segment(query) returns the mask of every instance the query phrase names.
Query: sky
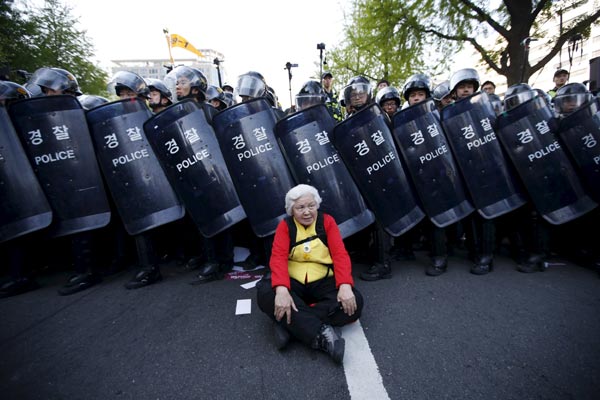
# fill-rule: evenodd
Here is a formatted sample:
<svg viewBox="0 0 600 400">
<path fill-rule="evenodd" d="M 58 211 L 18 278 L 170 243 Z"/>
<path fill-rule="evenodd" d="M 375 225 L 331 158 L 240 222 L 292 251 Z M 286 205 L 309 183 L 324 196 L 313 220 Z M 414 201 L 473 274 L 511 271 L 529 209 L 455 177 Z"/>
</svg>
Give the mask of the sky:
<svg viewBox="0 0 600 400">
<path fill-rule="evenodd" d="M 78 29 L 87 31 L 87 37 L 94 44 L 95 56 L 101 67 L 107 68 L 111 65 L 110 60 L 127 59 L 169 58 L 168 48 L 163 29 L 167 28 L 170 33 L 181 35 L 198 49 L 210 48 L 222 53 L 225 57 L 221 67 L 225 68 L 228 76 L 223 81 L 235 85 L 237 76 L 249 71 L 261 72 L 270 86 L 274 88 L 284 109 L 290 106 L 290 82 L 286 62 L 299 65 L 292 69 L 291 92 L 293 98 L 306 80 L 317 78 L 315 71 L 319 71 L 320 52 L 317 48 L 318 43 L 325 43 L 324 55 L 342 40 L 344 11 L 350 12 L 349 0 L 220 0 L 173 1 L 163 0 L 110 0 L 90 1 L 60 0 L 71 8 L 71 15 L 80 20 Z M 181 48 L 172 48 L 174 60 L 195 57 L 193 53 Z M 334 79 L 334 84 L 339 89 L 343 83 Z"/>
</svg>

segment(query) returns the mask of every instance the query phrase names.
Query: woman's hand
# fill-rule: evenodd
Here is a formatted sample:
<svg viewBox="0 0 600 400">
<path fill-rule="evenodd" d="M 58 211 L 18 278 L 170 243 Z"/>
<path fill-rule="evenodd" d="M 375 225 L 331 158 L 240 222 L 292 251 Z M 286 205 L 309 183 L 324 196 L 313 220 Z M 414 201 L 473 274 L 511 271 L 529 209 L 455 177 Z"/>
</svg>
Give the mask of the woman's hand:
<svg viewBox="0 0 600 400">
<path fill-rule="evenodd" d="M 351 316 L 355 313 L 357 309 L 357 305 L 355 296 L 353 292 L 351 284 L 341 284 L 339 287 L 337 297 L 338 302 L 340 302 L 342 307 L 344 311 L 347 315 Z"/>
<path fill-rule="evenodd" d="M 276 290 L 275 300 L 274 315 L 277 321 L 280 321 L 287 313 L 287 323 L 290 324 L 291 322 L 291 310 L 298 311 L 293 300 L 286 286 L 277 286 L 275 290 Z"/>
</svg>

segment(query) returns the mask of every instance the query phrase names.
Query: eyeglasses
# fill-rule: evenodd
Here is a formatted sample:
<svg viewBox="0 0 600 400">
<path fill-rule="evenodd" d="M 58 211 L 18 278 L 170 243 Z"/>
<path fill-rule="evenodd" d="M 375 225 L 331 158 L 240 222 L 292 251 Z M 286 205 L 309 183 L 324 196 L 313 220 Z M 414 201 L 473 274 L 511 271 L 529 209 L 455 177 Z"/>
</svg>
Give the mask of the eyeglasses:
<svg viewBox="0 0 600 400">
<path fill-rule="evenodd" d="M 292 208 L 296 211 L 301 213 L 305 211 L 306 210 L 313 211 L 317 209 L 317 204 L 313 203 L 306 205 L 295 206 Z"/>
</svg>

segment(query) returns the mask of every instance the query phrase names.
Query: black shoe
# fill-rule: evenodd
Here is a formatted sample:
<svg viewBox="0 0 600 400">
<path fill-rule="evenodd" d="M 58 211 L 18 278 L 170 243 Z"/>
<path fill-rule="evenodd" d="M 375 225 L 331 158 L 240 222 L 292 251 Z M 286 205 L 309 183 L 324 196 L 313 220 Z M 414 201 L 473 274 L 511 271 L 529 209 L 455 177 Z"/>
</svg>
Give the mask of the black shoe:
<svg viewBox="0 0 600 400">
<path fill-rule="evenodd" d="M 274 322 L 274 338 L 275 344 L 278 350 L 281 350 L 287 346 L 291 340 L 291 335 L 289 331 L 282 325 L 287 322 Z"/>
<path fill-rule="evenodd" d="M 36 280 L 30 278 L 24 277 L 22 278 L 12 279 L 4 283 L 0 287 L 0 298 L 4 298 L 14 296 L 28 292 L 36 289 L 40 287 Z"/>
<path fill-rule="evenodd" d="M 544 257 L 541 255 L 530 255 L 526 260 L 521 263 L 517 265 L 517 271 L 525 273 L 531 273 L 535 272 L 544 271 Z"/>
<path fill-rule="evenodd" d="M 471 267 L 470 272 L 476 275 L 485 275 L 493 270 L 493 256 L 481 256 L 475 264 Z"/>
<path fill-rule="evenodd" d="M 243 270 L 248 271 L 256 269 L 261 263 L 251 254 L 243 261 L 236 264 L 241 267 L 242 267 Z"/>
<path fill-rule="evenodd" d="M 70 295 L 86 289 L 102 281 L 102 279 L 99 274 L 91 273 L 75 274 L 68 278 L 67 283 L 61 288 L 57 290 L 60 295 Z"/>
<path fill-rule="evenodd" d="M 160 270 L 158 266 L 154 266 L 141 269 L 132 277 L 130 281 L 125 284 L 125 289 L 135 289 L 143 287 L 162 280 L 162 276 Z"/>
<path fill-rule="evenodd" d="M 427 268 L 425 272 L 427 276 L 438 276 L 446 272 L 447 268 L 447 258 L 445 257 L 433 257 L 431 261 L 431 263 Z"/>
<path fill-rule="evenodd" d="M 220 264 L 215 262 L 206 262 L 202 267 L 198 275 L 194 281 L 190 282 L 190 284 L 194 285 L 206 283 L 217 280 L 222 279 L 223 275 L 220 270 Z"/>
<path fill-rule="evenodd" d="M 339 336 L 332 326 L 325 324 L 323 324 L 318 335 L 313 340 L 311 346 L 312 348 L 321 350 L 329 354 L 336 363 L 342 364 L 345 350 L 345 340 Z"/>
<path fill-rule="evenodd" d="M 359 276 L 362 280 L 369 281 L 373 281 L 383 279 L 387 279 L 391 278 L 391 266 L 387 263 L 375 263 L 370 267 L 368 271 L 361 272 Z"/>
</svg>

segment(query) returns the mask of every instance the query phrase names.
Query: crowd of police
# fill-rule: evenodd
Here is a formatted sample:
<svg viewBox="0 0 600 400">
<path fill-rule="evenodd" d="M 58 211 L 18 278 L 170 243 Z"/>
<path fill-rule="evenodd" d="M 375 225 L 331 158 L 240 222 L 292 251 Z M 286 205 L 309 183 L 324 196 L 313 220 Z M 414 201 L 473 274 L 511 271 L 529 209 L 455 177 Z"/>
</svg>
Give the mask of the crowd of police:
<svg viewBox="0 0 600 400">
<path fill-rule="evenodd" d="M 234 266 L 234 245 L 250 248 L 250 256 L 240 264 L 247 270 L 268 264 L 275 226 L 286 215 L 281 204 L 286 191 L 297 183 L 307 183 L 320 189 L 324 210 L 335 217 L 352 258 L 372 265 L 359 276 L 366 281 L 390 278 L 392 260 L 415 260 L 414 250 L 427 250 L 431 259 L 424 272 L 432 277 L 446 272 L 449 254 L 463 250 L 472 261 L 471 274 L 483 275 L 493 271 L 494 254 L 506 245 L 520 272 L 543 271 L 548 257 L 557 253 L 600 269 L 597 239 L 600 161 L 600 101 L 582 84 L 563 81 L 548 93 L 523 83 L 509 87 L 503 99 L 493 93 L 495 86 L 489 81 L 481 85 L 476 69 L 456 70 L 448 80 L 434 86 L 426 74 L 413 74 L 399 90 L 384 79 L 375 88 L 365 76 L 351 77 L 339 95 L 332 86 L 333 74 L 324 72 L 320 81 L 307 81 L 296 96 L 296 105 L 282 111 L 275 92 L 255 70 L 239 76 L 236 85 L 211 86 L 202 72 L 190 66 L 176 66 L 162 79 L 145 79 L 129 70 L 113 74 L 107 88 L 119 101 L 81 93 L 77 80 L 68 70 L 44 67 L 34 72 L 26 84 L 0 81 L 1 169 L 0 251 L 6 277 L 0 289 L 2 298 L 38 288 L 35 275 L 51 265 L 72 265 L 73 273 L 58 293 L 65 296 L 98 284 L 104 276 L 137 266 L 125 288 L 136 289 L 161 280 L 160 264 L 172 260 L 195 274 L 192 285 L 220 279 Z M 569 72 L 560 70 L 554 76 L 560 78 Z"/>
</svg>

